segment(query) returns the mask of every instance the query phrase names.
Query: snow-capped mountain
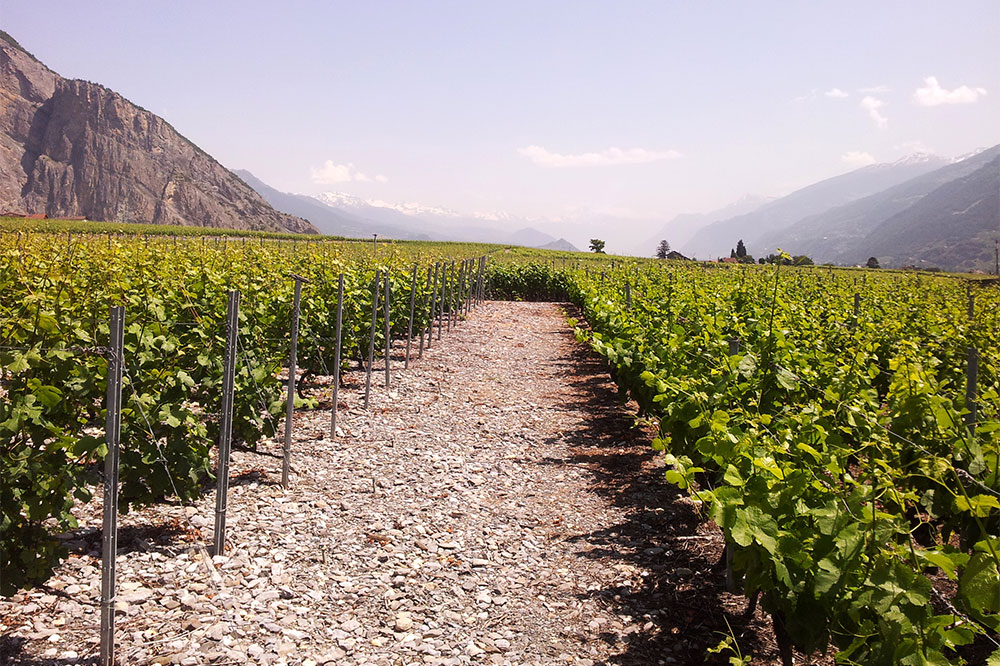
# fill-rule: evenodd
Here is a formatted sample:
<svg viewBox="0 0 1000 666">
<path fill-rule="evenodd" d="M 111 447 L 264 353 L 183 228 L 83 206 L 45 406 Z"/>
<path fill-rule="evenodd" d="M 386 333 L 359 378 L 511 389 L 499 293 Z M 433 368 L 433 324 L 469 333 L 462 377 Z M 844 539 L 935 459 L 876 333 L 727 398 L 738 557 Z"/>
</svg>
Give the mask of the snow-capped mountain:
<svg viewBox="0 0 1000 666">
<path fill-rule="evenodd" d="M 327 205 L 343 210 L 354 211 L 363 210 L 367 208 L 381 208 L 416 217 L 432 217 L 444 220 L 451 218 L 461 220 L 470 218 L 487 222 L 507 223 L 512 221 L 533 222 L 536 218 L 520 218 L 504 211 L 475 212 L 465 213 L 444 207 L 427 205 L 416 202 L 393 203 L 378 199 L 366 199 L 342 192 L 326 191 L 312 197 Z"/>
<path fill-rule="evenodd" d="M 978 155 L 991 149 L 988 147 L 979 147 L 971 151 L 962 155 L 956 157 L 951 160 L 952 163 L 960 162 Z"/>
<path fill-rule="evenodd" d="M 894 167 L 929 164 L 939 164 L 943 165 L 956 160 L 951 160 L 926 151 L 918 151 L 898 159 L 890 163 L 885 163 L 872 166 Z"/>
<path fill-rule="evenodd" d="M 414 202 L 393 203 L 375 199 L 365 199 L 345 193 L 329 191 L 318 194 L 312 197 L 331 207 L 349 210 L 363 210 L 367 208 L 382 208 L 395 211 L 406 215 L 417 216 L 463 217 L 463 213 L 442 207 L 429 206 Z"/>
<path fill-rule="evenodd" d="M 325 192 L 313 197 L 305 195 L 284 193 L 270 187 L 246 171 L 236 171 L 238 175 L 278 210 L 295 210 L 297 215 L 312 221 L 323 233 L 353 237 L 368 237 L 372 234 L 390 238 L 480 242 L 537 247 L 548 246 L 561 241 L 560 248 L 568 245 L 565 241 L 532 227 L 527 220 L 501 213 L 465 214 L 445 208 L 414 203 L 394 204 L 378 200 L 370 200 L 340 192 Z"/>
</svg>

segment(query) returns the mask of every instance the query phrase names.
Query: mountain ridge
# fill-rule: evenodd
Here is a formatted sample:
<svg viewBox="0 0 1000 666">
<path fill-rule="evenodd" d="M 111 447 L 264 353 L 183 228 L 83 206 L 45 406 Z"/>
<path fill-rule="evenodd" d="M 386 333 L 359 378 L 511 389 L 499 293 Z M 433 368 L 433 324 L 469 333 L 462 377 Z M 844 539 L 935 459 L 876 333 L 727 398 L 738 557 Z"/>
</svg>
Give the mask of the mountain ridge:
<svg viewBox="0 0 1000 666">
<path fill-rule="evenodd" d="M 1000 145 L 975 151 L 954 159 L 944 166 L 873 194 L 804 218 L 787 228 L 769 233 L 760 239 L 761 254 L 772 252 L 779 246 L 794 254 L 806 254 L 818 262 L 863 263 L 868 256 L 878 256 L 872 248 L 866 248 L 865 239 L 888 220 L 906 211 L 941 186 L 960 178 L 966 177 L 992 161 L 1000 154 Z M 882 258 L 889 260 L 889 254 L 883 254 Z"/>
<path fill-rule="evenodd" d="M 318 233 L 314 226 L 299 218 L 278 213 L 254 190 L 157 115 L 145 110 L 103 85 L 76 79 L 64 79 L 35 58 L 4 32 L 0 36 L 0 206 L 0 211 L 62 217 L 84 217 L 91 220 L 220 227 L 236 229 Z"/>
<path fill-rule="evenodd" d="M 531 247 L 544 247 L 561 241 L 572 248 L 569 242 L 529 226 L 519 226 L 526 221 L 511 216 L 504 219 L 502 229 L 484 226 L 488 221 L 445 208 L 418 204 L 390 204 L 386 202 L 373 202 L 356 196 L 338 192 L 326 192 L 313 196 L 281 192 L 265 184 L 247 170 L 236 170 L 237 174 L 241 176 L 276 208 L 303 216 L 328 233 L 343 235 L 369 236 L 374 233 L 389 238 L 445 241 L 480 242 Z"/>
<path fill-rule="evenodd" d="M 244 169 L 238 169 L 233 171 L 277 210 L 308 220 L 324 234 L 358 238 L 370 236 L 374 233 L 384 236 L 410 240 L 430 240 L 426 234 L 412 233 L 404 228 L 390 225 L 380 224 L 349 212 L 333 208 L 309 196 L 282 192 L 266 184 L 249 171 Z"/>
<path fill-rule="evenodd" d="M 990 161 L 969 173 L 965 173 L 935 188 L 911 206 L 885 220 L 858 244 L 889 265 L 914 265 L 920 267 L 934 267 L 951 271 L 989 270 L 994 268 L 993 242 L 1000 237 L 1000 146 Z"/>
<path fill-rule="evenodd" d="M 743 239 L 751 254 L 760 254 L 759 241 L 763 236 L 790 226 L 804 218 L 883 190 L 944 165 L 947 159 L 935 157 L 915 163 L 883 163 L 871 165 L 816 182 L 759 207 L 754 211 L 713 223 L 699 230 L 681 250 L 685 255 L 707 257 L 726 256 L 739 239 Z"/>
</svg>

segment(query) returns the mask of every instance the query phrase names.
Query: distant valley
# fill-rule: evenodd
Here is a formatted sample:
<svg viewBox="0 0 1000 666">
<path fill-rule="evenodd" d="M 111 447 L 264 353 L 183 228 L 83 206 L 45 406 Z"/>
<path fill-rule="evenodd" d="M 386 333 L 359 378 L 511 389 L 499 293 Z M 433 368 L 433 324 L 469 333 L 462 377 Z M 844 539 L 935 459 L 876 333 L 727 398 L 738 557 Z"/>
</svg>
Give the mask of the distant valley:
<svg viewBox="0 0 1000 666">
<path fill-rule="evenodd" d="M 325 192 L 314 197 L 281 192 L 269 186 L 246 170 L 236 170 L 237 174 L 277 209 L 309 220 L 324 234 L 358 237 L 379 236 L 398 239 L 479 242 L 573 251 L 578 251 L 574 245 L 565 239 L 552 236 L 528 225 L 529 221 L 511 217 L 491 219 L 433 207 L 368 201 L 345 193 Z"/>
<path fill-rule="evenodd" d="M 809 257 L 817 263 L 862 264 L 874 256 L 883 267 L 914 266 L 952 271 L 995 270 L 994 246 L 1000 236 L 1000 145 L 954 159 L 921 152 L 893 162 L 867 166 L 810 185 L 779 198 L 748 196 L 714 212 L 677 214 L 667 221 L 627 213 L 583 212 L 547 219 L 501 213 L 466 213 L 416 203 L 391 203 L 333 191 L 310 196 L 279 191 L 244 170 L 231 172 L 160 118 L 99 84 L 60 77 L 18 45 L 10 35 L 0 34 L 0 213 L 147 223 L 402 239 L 480 242 L 575 251 L 587 248 L 592 237 L 606 241 L 608 252 L 651 257 L 662 239 L 688 258 L 705 259 L 725 258 L 741 239 L 749 254 L 760 257 L 782 250 Z"/>
</svg>

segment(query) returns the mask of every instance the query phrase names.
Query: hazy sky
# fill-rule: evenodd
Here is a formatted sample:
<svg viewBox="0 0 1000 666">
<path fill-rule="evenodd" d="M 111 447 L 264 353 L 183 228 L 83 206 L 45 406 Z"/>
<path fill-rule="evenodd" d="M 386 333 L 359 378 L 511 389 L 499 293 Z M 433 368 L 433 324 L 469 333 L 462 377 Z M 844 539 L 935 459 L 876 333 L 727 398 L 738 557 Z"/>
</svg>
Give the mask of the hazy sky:
<svg viewBox="0 0 1000 666">
<path fill-rule="evenodd" d="M 389 201 L 414 201 L 471 212 L 501 210 L 528 216 L 563 216 L 584 210 L 665 219 L 678 212 L 719 208 L 746 193 L 776 195 L 873 161 L 889 161 L 923 148 L 949 157 L 1000 142 L 1000 1 L 813 2 L 553 2 L 535 1 L 455 2 L 184 2 L 0 0 L 0 26 L 59 74 L 100 82 L 159 115 L 230 168 L 246 168 L 280 190 L 311 193 L 332 189 Z"/>
</svg>

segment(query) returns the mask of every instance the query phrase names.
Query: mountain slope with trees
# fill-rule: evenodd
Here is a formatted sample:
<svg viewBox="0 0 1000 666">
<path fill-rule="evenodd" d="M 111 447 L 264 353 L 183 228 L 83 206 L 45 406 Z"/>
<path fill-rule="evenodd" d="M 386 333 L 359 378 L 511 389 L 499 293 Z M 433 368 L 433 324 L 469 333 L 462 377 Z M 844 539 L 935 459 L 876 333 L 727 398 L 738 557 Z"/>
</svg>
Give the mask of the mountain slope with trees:
<svg viewBox="0 0 1000 666">
<path fill-rule="evenodd" d="M 994 242 L 1000 235 L 1000 153 L 991 161 L 969 174 L 942 185 L 905 210 L 887 219 L 863 239 L 856 243 L 852 254 L 846 256 L 849 263 L 867 253 L 877 257 L 882 265 L 936 267 L 949 271 L 994 270 Z"/>
<path fill-rule="evenodd" d="M 868 247 L 868 237 L 885 222 L 919 203 L 922 199 L 946 184 L 966 177 L 992 162 L 1000 153 L 999 145 L 973 155 L 872 195 L 803 219 L 788 228 L 770 233 L 760 239 L 760 252 L 772 252 L 779 247 L 789 252 L 809 255 L 819 262 L 850 263 L 863 263 L 867 257 L 877 254 L 875 247 Z M 953 257 L 943 263 L 955 266 L 962 262 Z M 884 251 L 881 256 L 888 260 L 892 252 Z M 904 214 L 900 219 L 908 219 Z"/>
<path fill-rule="evenodd" d="M 785 229 L 805 218 L 878 192 L 944 166 L 949 161 L 937 156 L 922 154 L 891 163 L 873 165 L 815 183 L 762 206 L 751 212 L 716 222 L 698 231 L 690 241 L 683 245 L 682 251 L 689 256 L 708 257 L 727 256 L 735 238 L 743 238 L 752 250 L 758 248 L 767 234 Z"/>
</svg>

